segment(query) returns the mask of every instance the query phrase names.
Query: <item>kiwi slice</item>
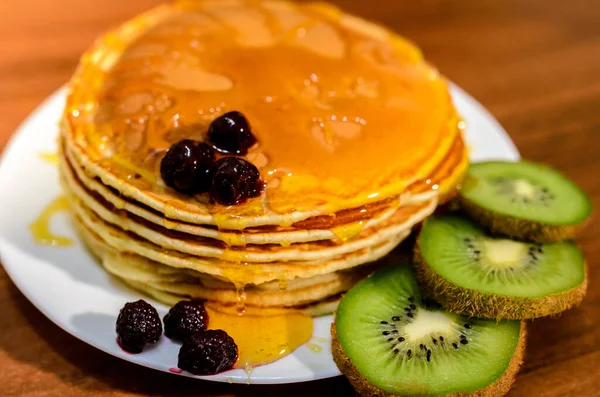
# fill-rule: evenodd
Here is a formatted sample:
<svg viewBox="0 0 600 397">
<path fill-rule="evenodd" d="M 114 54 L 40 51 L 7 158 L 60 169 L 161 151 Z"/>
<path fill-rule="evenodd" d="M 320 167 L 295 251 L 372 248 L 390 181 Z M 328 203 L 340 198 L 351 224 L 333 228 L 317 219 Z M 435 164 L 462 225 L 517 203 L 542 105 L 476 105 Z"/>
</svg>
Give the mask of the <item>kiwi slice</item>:
<svg viewBox="0 0 600 397">
<path fill-rule="evenodd" d="M 585 294 L 587 286 L 586 269 L 583 254 L 572 241 L 541 244 L 491 236 L 480 226 L 457 214 L 431 216 L 424 223 L 418 238 L 415 254 L 417 266 L 417 276 L 425 290 L 445 308 L 450 311 L 471 316 L 499 319 L 531 319 L 560 313 L 581 302 Z"/>
<path fill-rule="evenodd" d="M 410 265 L 388 267 L 380 270 L 358 284 L 345 295 L 338 308 L 332 330 L 333 341 L 332 348 L 334 361 L 361 396 L 423 396 L 456 395 L 465 396 L 504 395 L 512 384 L 523 358 L 525 339 L 525 328 L 520 321 L 497 321 L 469 318 L 444 311 L 437 303 L 422 295 Z"/>
<path fill-rule="evenodd" d="M 579 186 L 557 171 L 547 166 L 525 161 L 519 162 L 487 162 L 472 164 L 460 190 L 460 202 L 465 211 L 479 223 L 487 227 L 494 233 L 537 242 L 555 242 L 574 238 L 591 215 L 593 206 L 590 198 Z"/>
</svg>

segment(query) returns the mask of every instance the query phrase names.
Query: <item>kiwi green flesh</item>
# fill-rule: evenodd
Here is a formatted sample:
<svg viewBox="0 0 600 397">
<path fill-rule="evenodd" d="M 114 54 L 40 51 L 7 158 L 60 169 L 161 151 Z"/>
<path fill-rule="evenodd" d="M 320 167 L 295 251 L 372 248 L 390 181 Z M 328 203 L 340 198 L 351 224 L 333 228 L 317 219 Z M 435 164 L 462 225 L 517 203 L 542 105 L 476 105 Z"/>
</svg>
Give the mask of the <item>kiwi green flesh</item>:
<svg viewBox="0 0 600 397">
<path fill-rule="evenodd" d="M 338 341 L 353 365 L 369 383 L 391 395 L 440 395 L 456 393 L 467 393 L 482 389 L 493 383 L 505 373 L 519 342 L 520 322 L 473 319 L 449 313 L 422 296 L 410 266 L 393 266 L 379 271 L 361 282 L 346 294 L 337 311 L 335 325 Z"/>
<path fill-rule="evenodd" d="M 542 223 L 548 225 L 561 226 L 576 225 L 582 223 L 591 215 L 593 207 L 591 199 L 578 185 L 557 171 L 547 166 L 525 161 L 518 162 L 486 162 L 472 164 L 464 181 L 460 193 L 461 197 L 472 205 L 478 206 L 486 210 L 508 217 Z"/>
<path fill-rule="evenodd" d="M 419 249 L 424 262 L 439 275 L 456 286 L 477 291 L 481 293 L 515 297 L 538 298 L 571 290 L 582 284 L 585 278 L 585 264 L 583 254 L 572 241 L 542 244 L 525 242 L 488 235 L 480 226 L 457 214 L 432 216 L 424 222 L 419 239 Z"/>
</svg>

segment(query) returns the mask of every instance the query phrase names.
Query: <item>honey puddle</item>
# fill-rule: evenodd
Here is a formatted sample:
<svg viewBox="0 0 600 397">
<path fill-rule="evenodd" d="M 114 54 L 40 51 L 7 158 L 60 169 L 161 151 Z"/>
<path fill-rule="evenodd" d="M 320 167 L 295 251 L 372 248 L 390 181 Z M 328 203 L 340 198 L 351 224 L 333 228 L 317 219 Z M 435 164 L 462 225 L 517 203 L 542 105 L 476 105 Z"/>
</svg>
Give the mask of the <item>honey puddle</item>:
<svg viewBox="0 0 600 397">
<path fill-rule="evenodd" d="M 54 235 L 50 230 L 50 223 L 53 216 L 59 212 L 69 210 L 70 206 L 66 196 L 60 196 L 48 205 L 34 222 L 29 227 L 34 239 L 37 244 L 58 247 L 67 247 L 73 245 L 73 240 L 67 237 Z"/>
<path fill-rule="evenodd" d="M 210 329 L 221 329 L 227 332 L 234 340 L 238 347 L 239 356 L 235 368 L 241 368 L 249 371 L 256 366 L 271 363 L 289 354 L 310 340 L 313 330 L 313 322 L 312 318 L 299 312 L 290 310 L 272 310 L 266 315 L 259 315 L 259 310 L 247 308 L 243 314 L 236 314 L 236 309 L 224 310 L 217 306 L 207 305 Z"/>
<path fill-rule="evenodd" d="M 59 161 L 58 153 L 54 152 L 40 152 L 38 155 L 40 159 L 41 159 L 46 162 L 54 165 L 58 165 Z"/>
<path fill-rule="evenodd" d="M 322 351 L 323 347 L 317 344 L 313 343 L 308 343 L 306 344 L 307 348 L 316 353 L 320 353 Z"/>
</svg>

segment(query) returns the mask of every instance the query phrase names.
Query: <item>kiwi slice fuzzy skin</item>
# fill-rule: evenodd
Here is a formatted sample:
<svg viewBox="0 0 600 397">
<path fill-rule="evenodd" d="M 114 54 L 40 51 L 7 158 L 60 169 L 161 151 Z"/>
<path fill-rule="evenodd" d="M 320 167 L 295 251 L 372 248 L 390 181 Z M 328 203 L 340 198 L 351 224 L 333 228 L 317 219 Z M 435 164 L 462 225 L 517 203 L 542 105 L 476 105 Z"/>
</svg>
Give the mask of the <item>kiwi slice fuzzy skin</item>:
<svg viewBox="0 0 600 397">
<path fill-rule="evenodd" d="M 435 299 L 448 311 L 469 316 L 496 319 L 531 319 L 559 314 L 580 303 L 584 298 L 587 288 L 587 266 L 581 252 L 574 243 L 569 241 L 543 244 L 524 242 L 490 236 L 480 226 L 457 214 L 430 217 L 425 221 L 415 247 L 415 261 L 416 276 L 425 292 Z"/>
<path fill-rule="evenodd" d="M 475 220 L 486 227 L 493 233 L 536 242 L 554 242 L 573 239 L 585 225 L 592 214 L 593 206 L 591 199 L 578 185 L 559 172 L 545 165 L 525 161 L 515 162 L 506 162 L 493 161 L 472 164 L 462 185 L 459 198 L 460 206 Z"/>
<path fill-rule="evenodd" d="M 358 284 L 342 299 L 331 328 L 333 357 L 337 366 L 361 396 L 500 396 L 506 394 L 511 386 L 523 360 L 526 334 L 524 322 L 474 319 L 446 312 L 437 303 L 422 295 L 410 265 L 385 267 Z"/>
</svg>

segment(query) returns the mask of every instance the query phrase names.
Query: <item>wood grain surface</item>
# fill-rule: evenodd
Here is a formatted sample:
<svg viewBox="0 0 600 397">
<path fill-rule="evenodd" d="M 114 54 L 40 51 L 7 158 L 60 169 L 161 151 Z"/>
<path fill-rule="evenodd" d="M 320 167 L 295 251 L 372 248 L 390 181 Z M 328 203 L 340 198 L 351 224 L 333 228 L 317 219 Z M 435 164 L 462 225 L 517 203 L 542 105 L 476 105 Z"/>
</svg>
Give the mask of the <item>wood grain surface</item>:
<svg viewBox="0 0 600 397">
<path fill-rule="evenodd" d="M 482 102 L 504 125 L 525 157 L 554 165 L 578 182 L 593 196 L 596 208 L 600 208 L 600 2 L 592 0 L 466 0 L 388 1 L 334 0 L 347 11 L 387 24 L 415 41 L 440 70 Z M 0 396 L 313 396 L 353 396 L 353 391 L 343 378 L 286 386 L 235 386 L 196 381 L 148 370 L 106 355 L 60 330 L 29 303 L 0 268 Z M 0 148 L 4 145 L 21 120 L 52 92 L 68 80 L 82 52 L 98 34 L 133 15 L 160 2 L 155 0 L 2 0 L 0 7 Z M 526 361 L 510 396 L 600 396 L 600 271 L 597 266 L 600 258 L 600 228 L 596 222 L 590 225 L 579 240 L 590 264 L 590 286 L 587 298 L 581 306 L 555 319 L 541 319 L 531 323 Z"/>
</svg>

